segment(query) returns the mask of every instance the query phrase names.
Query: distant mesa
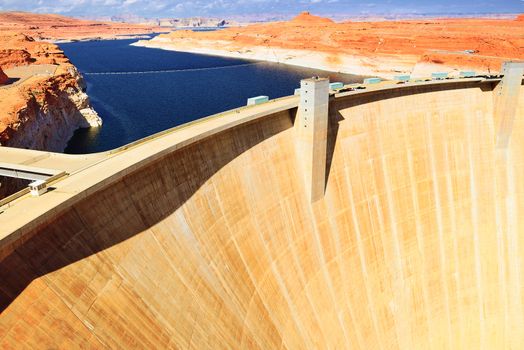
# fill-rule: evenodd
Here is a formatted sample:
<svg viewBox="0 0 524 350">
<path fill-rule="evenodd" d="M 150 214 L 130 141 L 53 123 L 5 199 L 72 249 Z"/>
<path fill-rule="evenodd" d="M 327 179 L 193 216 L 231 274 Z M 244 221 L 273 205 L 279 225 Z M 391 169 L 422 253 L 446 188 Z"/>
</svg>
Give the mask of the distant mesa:
<svg viewBox="0 0 524 350">
<path fill-rule="evenodd" d="M 520 14 L 522 15 L 517 16 L 516 21 L 520 21 L 524 22 L 524 14 Z"/>
<path fill-rule="evenodd" d="M 6 84 L 9 80 L 8 76 L 3 72 L 2 68 L 0 68 L 0 85 L 2 85 Z"/>
<path fill-rule="evenodd" d="M 321 17 L 319 16 L 311 15 L 310 12 L 304 11 L 294 18 L 293 18 L 291 22 L 293 23 L 304 24 L 332 24 L 335 22 L 334 21 L 328 18 Z"/>
<path fill-rule="evenodd" d="M 120 38 L 125 35 L 133 36 L 160 31 L 161 28 L 157 26 L 139 25 L 135 24 L 102 22 L 88 20 L 84 20 L 52 14 L 37 14 L 25 12 L 6 12 L 0 11 L 0 33 L 9 32 L 23 33 L 38 40 L 74 40 L 87 39 L 110 38 Z"/>
</svg>

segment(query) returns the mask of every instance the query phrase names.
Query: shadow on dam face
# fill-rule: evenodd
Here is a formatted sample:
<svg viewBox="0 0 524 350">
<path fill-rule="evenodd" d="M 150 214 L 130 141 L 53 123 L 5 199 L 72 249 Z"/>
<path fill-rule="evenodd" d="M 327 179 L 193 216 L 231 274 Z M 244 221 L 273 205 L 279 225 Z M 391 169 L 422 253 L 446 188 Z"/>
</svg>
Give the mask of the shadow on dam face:
<svg viewBox="0 0 524 350">
<path fill-rule="evenodd" d="M 0 347 L 40 348 L 81 346 L 119 348 L 374 349 L 517 348 L 524 343 L 523 272 L 524 244 L 522 219 L 524 208 L 524 104 L 519 104 L 509 147 L 501 150 L 494 145 L 493 90 L 466 83 L 450 88 L 399 90 L 386 99 L 379 93 L 357 101 L 353 96 L 331 101 L 328 140 L 328 168 L 325 197 L 311 205 L 306 195 L 294 135 L 294 110 L 277 113 L 225 131 L 172 152 L 143 167 L 134 169 L 107 186 L 51 216 L 32 230 L 18 248 L 0 262 Z"/>
</svg>

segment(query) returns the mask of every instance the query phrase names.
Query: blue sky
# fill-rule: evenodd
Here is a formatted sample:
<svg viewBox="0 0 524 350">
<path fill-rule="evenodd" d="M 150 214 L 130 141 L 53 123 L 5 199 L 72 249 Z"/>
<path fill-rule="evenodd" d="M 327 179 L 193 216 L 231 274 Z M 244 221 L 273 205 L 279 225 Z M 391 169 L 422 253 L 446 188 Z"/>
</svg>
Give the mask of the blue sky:
<svg viewBox="0 0 524 350">
<path fill-rule="evenodd" d="M 428 14 L 459 13 L 515 13 L 524 12 L 524 0 L 459 1 L 445 0 L 375 0 L 369 1 L 347 0 L 0 0 L 0 10 L 18 10 L 45 13 L 56 13 L 74 16 L 108 16 L 122 14 L 133 14 L 145 17 L 169 17 L 210 16 L 225 17 L 235 15 L 272 14 L 289 15 L 308 10 L 316 14 L 346 14 L 351 15 L 366 14 L 405 13 Z"/>
</svg>

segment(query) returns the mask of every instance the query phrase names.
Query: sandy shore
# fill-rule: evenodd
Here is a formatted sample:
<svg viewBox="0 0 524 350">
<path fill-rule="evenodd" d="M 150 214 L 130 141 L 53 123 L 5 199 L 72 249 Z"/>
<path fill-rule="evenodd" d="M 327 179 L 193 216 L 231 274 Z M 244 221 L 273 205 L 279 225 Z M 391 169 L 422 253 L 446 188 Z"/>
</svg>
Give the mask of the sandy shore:
<svg viewBox="0 0 524 350">
<path fill-rule="evenodd" d="M 374 76 L 392 80 L 395 76 L 408 74 L 413 78 L 423 78 L 431 76 L 431 72 L 447 72 L 451 76 L 458 76 L 462 69 L 441 64 L 436 64 L 420 61 L 420 55 L 378 55 L 374 57 L 368 57 L 339 53 L 334 60 L 332 53 L 304 50 L 283 49 L 276 47 L 266 47 L 248 46 L 239 48 L 226 41 L 193 40 L 175 41 L 160 36 L 149 40 L 140 40 L 132 44 L 132 46 L 152 48 L 175 51 L 252 60 L 258 60 L 285 64 L 342 73 L 366 76 Z M 477 69 L 477 74 L 486 74 L 493 73 L 487 70 Z"/>
<path fill-rule="evenodd" d="M 250 46 L 240 49 L 232 48 L 229 42 L 199 40 L 173 41 L 159 36 L 150 40 L 141 40 L 130 45 L 141 47 L 153 48 L 166 50 L 235 58 L 253 60 L 259 60 L 343 73 L 367 76 L 376 76 L 388 79 L 400 74 L 411 74 L 415 77 L 421 77 L 429 75 L 432 71 L 443 70 L 443 65 L 423 64 L 417 62 L 419 57 L 415 55 L 407 55 L 402 57 L 386 56 L 370 58 L 344 54 L 338 55 L 337 60 L 333 60 L 331 54 L 306 50 L 296 50 L 271 47 L 262 47 Z M 459 70 L 449 67 L 444 67 L 450 72 Z"/>
</svg>

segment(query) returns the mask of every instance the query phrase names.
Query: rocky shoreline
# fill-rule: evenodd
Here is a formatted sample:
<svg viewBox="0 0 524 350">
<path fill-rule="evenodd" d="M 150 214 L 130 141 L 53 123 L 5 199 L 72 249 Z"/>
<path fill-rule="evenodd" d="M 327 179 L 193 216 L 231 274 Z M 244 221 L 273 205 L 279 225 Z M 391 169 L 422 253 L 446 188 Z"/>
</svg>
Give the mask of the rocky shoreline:
<svg viewBox="0 0 524 350">
<path fill-rule="evenodd" d="M 404 63 L 400 61 L 395 62 L 384 60 L 380 66 L 371 66 L 361 57 L 349 55 L 339 56 L 336 62 L 330 59 L 330 54 L 326 53 L 304 50 L 273 48 L 269 49 L 265 47 L 255 46 L 245 46 L 239 49 L 231 50 L 223 46 L 221 47 L 218 42 L 213 42 L 201 40 L 171 41 L 165 39 L 165 37 L 158 37 L 148 40 L 140 40 L 131 44 L 133 46 L 160 49 L 170 51 L 186 52 L 190 53 L 224 57 L 251 60 L 258 60 L 315 69 L 341 73 L 365 76 L 379 76 L 385 78 L 391 78 L 396 74 L 411 72 L 412 66 L 411 62 Z"/>
<path fill-rule="evenodd" d="M 69 140 L 77 129 L 81 128 L 98 127 L 102 125 L 102 121 L 90 103 L 88 95 L 84 92 L 85 86 L 82 78 L 76 69 L 70 69 L 69 73 L 49 79 L 35 86 L 30 90 L 25 91 L 25 103 L 15 110 L 12 116 L 13 122 L 7 124 L 0 134 L 0 145 L 5 146 L 59 152 L 63 152 Z M 70 80 L 66 84 L 63 79 Z"/>
<path fill-rule="evenodd" d="M 78 71 L 56 45 L 37 41 L 23 34 L 0 36 L 0 66 L 14 82 L 4 82 L 0 89 L 0 146 L 7 146 L 50 151 L 63 151 L 74 132 L 77 128 L 97 127 L 101 126 L 102 121 L 91 105 L 85 90 L 85 85 L 82 77 Z"/>
</svg>

